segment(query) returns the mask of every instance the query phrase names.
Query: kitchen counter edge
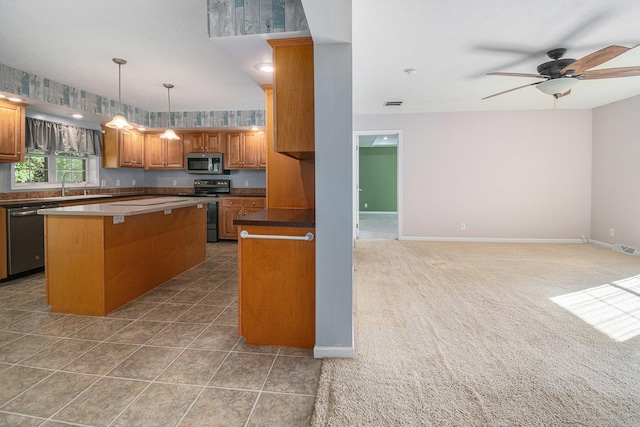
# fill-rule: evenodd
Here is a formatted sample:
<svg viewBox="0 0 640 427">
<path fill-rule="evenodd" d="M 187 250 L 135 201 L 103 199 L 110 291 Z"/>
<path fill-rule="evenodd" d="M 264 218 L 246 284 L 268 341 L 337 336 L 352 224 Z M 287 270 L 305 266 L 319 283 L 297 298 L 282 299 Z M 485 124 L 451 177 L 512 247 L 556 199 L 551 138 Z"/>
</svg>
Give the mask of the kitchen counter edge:
<svg viewBox="0 0 640 427">
<path fill-rule="evenodd" d="M 271 208 L 255 212 L 234 220 L 234 225 L 266 226 L 271 227 L 288 227 L 315 228 L 315 209 L 293 209 Z"/>
<path fill-rule="evenodd" d="M 217 198 L 199 197 L 162 197 L 150 199 L 139 199 L 142 200 L 154 200 L 160 203 L 149 204 L 133 205 L 131 200 L 124 202 L 102 203 L 80 205 L 56 208 L 42 209 L 38 209 L 38 214 L 45 215 L 72 216 L 128 216 L 137 215 L 206 204 L 206 203 L 217 202 Z"/>
</svg>

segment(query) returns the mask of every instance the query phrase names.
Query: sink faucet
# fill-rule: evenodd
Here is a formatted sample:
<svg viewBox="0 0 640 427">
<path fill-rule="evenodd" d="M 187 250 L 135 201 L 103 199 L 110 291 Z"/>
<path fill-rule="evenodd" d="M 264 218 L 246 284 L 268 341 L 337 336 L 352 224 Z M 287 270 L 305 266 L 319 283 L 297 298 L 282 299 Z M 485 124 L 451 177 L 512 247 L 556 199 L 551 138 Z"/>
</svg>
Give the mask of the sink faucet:
<svg viewBox="0 0 640 427">
<path fill-rule="evenodd" d="M 67 171 L 62 175 L 61 190 L 61 194 L 63 198 L 66 194 L 65 183 L 66 177 L 70 174 L 75 175 L 75 179 L 76 177 L 78 184 L 80 181 L 80 179 L 77 173 L 73 171 Z"/>
</svg>

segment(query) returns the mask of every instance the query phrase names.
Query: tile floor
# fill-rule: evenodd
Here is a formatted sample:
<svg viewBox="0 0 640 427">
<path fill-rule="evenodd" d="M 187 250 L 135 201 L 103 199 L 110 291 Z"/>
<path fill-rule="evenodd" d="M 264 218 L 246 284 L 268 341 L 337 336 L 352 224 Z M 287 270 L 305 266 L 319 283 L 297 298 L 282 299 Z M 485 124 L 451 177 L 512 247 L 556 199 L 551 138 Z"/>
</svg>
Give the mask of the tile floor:
<svg viewBox="0 0 640 427">
<path fill-rule="evenodd" d="M 96 317 L 51 313 L 45 302 L 44 274 L 40 273 L 0 284 L 0 426 L 302 426 L 310 424 L 322 360 L 313 359 L 311 351 L 272 347 L 246 346 L 237 332 L 237 245 L 234 241 L 208 244 L 206 261 L 144 295 L 105 317 Z"/>
<path fill-rule="evenodd" d="M 397 239 L 398 235 L 398 215 L 395 213 L 377 213 L 359 212 L 359 239 Z"/>
</svg>

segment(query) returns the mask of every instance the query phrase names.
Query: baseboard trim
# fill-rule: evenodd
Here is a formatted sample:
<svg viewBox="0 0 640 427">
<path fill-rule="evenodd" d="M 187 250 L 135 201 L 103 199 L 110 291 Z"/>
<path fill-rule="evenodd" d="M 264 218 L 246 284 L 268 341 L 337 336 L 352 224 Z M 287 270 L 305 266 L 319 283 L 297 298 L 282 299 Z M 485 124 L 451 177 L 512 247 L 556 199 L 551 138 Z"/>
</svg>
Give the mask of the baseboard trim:
<svg viewBox="0 0 640 427">
<path fill-rule="evenodd" d="M 613 249 L 613 244 L 610 244 L 595 240 L 590 239 L 589 242 L 589 243 L 604 247 L 611 249 Z"/>
<path fill-rule="evenodd" d="M 320 346 L 314 346 L 314 358 L 322 359 L 323 358 L 355 358 L 355 351 L 354 347 L 342 347 Z"/>
<path fill-rule="evenodd" d="M 424 241 L 445 242 L 474 242 L 497 243 L 562 243 L 567 244 L 588 243 L 588 241 L 581 239 L 546 239 L 524 238 L 468 238 L 446 237 L 424 237 L 402 236 L 397 239 L 400 240 Z M 589 241 L 593 243 L 595 241 Z"/>
</svg>

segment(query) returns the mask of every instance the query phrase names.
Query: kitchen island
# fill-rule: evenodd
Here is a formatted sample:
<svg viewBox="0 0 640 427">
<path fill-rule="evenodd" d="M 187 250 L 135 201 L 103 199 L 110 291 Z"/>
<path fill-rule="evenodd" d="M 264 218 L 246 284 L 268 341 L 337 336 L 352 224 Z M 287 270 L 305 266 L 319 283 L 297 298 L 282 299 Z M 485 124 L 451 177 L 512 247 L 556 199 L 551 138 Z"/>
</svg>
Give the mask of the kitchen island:
<svg viewBox="0 0 640 427">
<path fill-rule="evenodd" d="M 103 316 L 170 279 L 205 260 L 206 250 L 206 203 L 212 202 L 211 198 L 174 197 L 161 197 L 38 210 L 45 218 L 45 266 L 47 301 L 54 312 Z"/>
</svg>

